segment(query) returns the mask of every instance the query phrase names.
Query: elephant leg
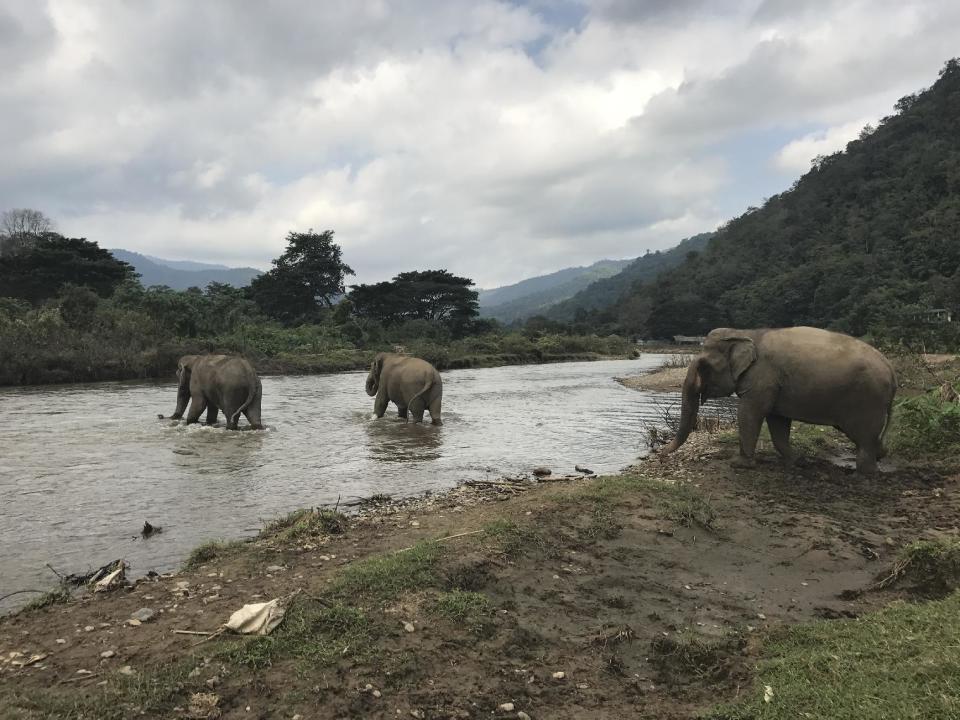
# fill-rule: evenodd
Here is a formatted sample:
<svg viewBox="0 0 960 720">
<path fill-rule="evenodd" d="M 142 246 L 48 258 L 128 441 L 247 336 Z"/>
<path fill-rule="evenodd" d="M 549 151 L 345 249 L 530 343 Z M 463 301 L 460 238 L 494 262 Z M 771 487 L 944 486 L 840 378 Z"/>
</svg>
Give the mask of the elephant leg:
<svg viewBox="0 0 960 720">
<path fill-rule="evenodd" d="M 740 456 L 732 462 L 734 467 L 753 467 L 755 463 L 754 455 L 765 414 L 742 400 L 738 413 L 738 425 L 740 449 Z"/>
<path fill-rule="evenodd" d="M 389 400 L 385 393 L 383 394 L 378 394 L 375 400 L 374 411 L 376 418 L 382 418 L 386 411 L 388 406 Z"/>
<path fill-rule="evenodd" d="M 426 407 L 425 402 L 422 397 L 417 397 L 410 404 L 408 409 L 412 415 L 413 423 L 422 423 L 424 414 Z"/>
<path fill-rule="evenodd" d="M 242 413 L 247 419 L 251 427 L 258 430 L 263 428 L 261 413 L 261 399 L 259 394 Z"/>
<path fill-rule="evenodd" d="M 205 421 L 207 425 L 215 425 L 218 419 L 219 409 L 217 406 L 212 403 L 208 403 L 206 414 L 206 419 Z"/>
<path fill-rule="evenodd" d="M 781 456 L 786 464 L 792 464 L 794 458 L 789 441 L 791 429 L 791 419 L 779 415 L 771 414 L 766 417 L 767 424 L 774 447 Z"/>
<path fill-rule="evenodd" d="M 407 419 L 408 415 L 408 409 L 406 406 L 402 406 L 398 405 L 398 416 L 403 419 Z"/>
<path fill-rule="evenodd" d="M 191 400 L 190 407 L 185 421 L 188 425 L 198 422 L 201 415 L 206 409 L 207 403 L 206 399 L 201 395 L 194 395 Z"/>
<path fill-rule="evenodd" d="M 432 424 L 437 425 L 443 425 L 441 414 L 441 398 L 436 398 L 429 404 L 429 411 L 431 416 Z"/>
</svg>

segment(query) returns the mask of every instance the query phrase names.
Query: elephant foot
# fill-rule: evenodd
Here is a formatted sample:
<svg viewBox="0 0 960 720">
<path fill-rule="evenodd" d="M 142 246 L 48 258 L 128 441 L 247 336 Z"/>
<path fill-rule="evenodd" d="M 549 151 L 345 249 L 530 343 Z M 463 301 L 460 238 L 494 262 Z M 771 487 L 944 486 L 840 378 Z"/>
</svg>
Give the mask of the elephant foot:
<svg viewBox="0 0 960 720">
<path fill-rule="evenodd" d="M 443 423 L 442 419 L 432 419 L 432 424 L 436 426 L 441 426 L 444 424 Z"/>
<path fill-rule="evenodd" d="M 752 469 L 756 467 L 756 460 L 752 457 L 746 457 L 741 455 L 730 461 L 730 466 L 735 469 Z"/>
</svg>

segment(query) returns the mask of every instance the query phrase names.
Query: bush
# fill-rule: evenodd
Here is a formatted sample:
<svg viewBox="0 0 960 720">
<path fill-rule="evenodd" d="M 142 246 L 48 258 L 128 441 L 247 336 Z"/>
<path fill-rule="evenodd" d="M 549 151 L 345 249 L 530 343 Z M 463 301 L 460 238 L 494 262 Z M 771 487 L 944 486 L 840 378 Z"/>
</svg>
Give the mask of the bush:
<svg viewBox="0 0 960 720">
<path fill-rule="evenodd" d="M 960 452 L 960 403 L 942 400 L 937 391 L 932 391 L 900 402 L 896 407 L 890 446 L 897 452 L 908 457 L 926 454 L 951 454 Z"/>
</svg>

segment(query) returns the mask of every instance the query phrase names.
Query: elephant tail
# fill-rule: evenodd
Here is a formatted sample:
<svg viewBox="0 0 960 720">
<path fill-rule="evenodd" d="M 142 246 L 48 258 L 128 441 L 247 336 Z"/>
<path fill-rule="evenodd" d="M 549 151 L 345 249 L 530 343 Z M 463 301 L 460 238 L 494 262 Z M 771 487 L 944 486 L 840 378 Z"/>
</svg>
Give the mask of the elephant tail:
<svg viewBox="0 0 960 720">
<path fill-rule="evenodd" d="M 891 396 L 888 405 L 887 412 L 884 424 L 880 434 L 880 448 L 878 458 L 879 460 L 884 457 L 889 453 L 886 445 L 886 436 L 891 424 L 895 404 L 896 382 L 894 380 L 894 392 Z"/>
<path fill-rule="evenodd" d="M 434 378 L 430 377 L 422 388 L 422 389 L 412 396 L 408 402 L 408 406 L 413 404 L 415 400 L 419 399 L 433 387 L 434 383 Z"/>
<path fill-rule="evenodd" d="M 239 418 L 242 412 L 249 407 L 255 398 L 261 387 L 260 378 L 254 375 L 250 384 L 250 389 L 246 399 L 242 405 L 230 416 L 230 425 L 235 425 L 239 422 Z"/>
</svg>

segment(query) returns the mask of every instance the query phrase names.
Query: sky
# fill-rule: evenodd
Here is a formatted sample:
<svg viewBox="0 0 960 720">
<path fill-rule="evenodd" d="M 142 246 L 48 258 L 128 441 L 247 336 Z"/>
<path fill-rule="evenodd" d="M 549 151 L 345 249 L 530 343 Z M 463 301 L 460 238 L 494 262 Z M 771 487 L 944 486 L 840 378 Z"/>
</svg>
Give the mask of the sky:
<svg viewBox="0 0 960 720">
<path fill-rule="evenodd" d="M 895 100 L 932 84 L 945 60 L 960 54 L 960 4 L 954 0 L 555 0 L 204 0 L 0 0 L 0 210 L 27 206 L 45 212 L 61 233 L 160 257 L 266 268 L 284 249 L 286 232 L 332 229 L 357 282 L 376 282 L 407 270 L 445 268 L 488 288 L 566 267 L 669 248 L 689 235 L 707 231 L 790 186 L 815 156 L 840 150 L 868 124 L 892 113 Z"/>
</svg>

